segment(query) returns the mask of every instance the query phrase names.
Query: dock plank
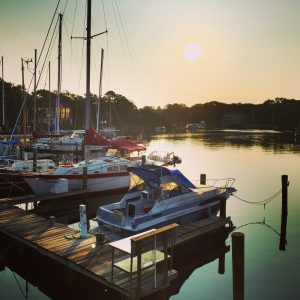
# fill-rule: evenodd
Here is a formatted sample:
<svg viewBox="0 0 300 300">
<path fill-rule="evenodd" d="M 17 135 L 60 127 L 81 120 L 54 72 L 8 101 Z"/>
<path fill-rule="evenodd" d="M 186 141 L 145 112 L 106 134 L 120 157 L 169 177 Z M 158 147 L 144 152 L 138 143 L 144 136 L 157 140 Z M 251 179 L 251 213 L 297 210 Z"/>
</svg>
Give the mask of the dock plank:
<svg viewBox="0 0 300 300">
<path fill-rule="evenodd" d="M 120 270 L 114 268 L 114 281 L 111 283 L 112 249 L 108 244 L 97 245 L 95 235 L 85 239 L 78 238 L 78 231 L 58 223 L 50 226 L 49 220 L 32 213 L 24 211 L 16 207 L 2 207 L 0 210 L 0 232 L 14 238 L 27 246 L 32 248 L 64 265 L 77 271 L 95 280 L 104 284 L 128 297 L 135 295 L 130 288 L 129 275 Z M 221 219 L 217 217 L 213 217 L 193 222 L 187 225 L 175 226 L 174 230 L 176 235 L 176 239 L 175 244 L 178 245 L 188 240 L 217 229 L 223 226 L 230 221 L 230 218 Z M 146 270 L 142 270 L 142 296 L 150 294 L 155 291 L 153 276 L 153 269 L 150 268 Z M 157 282 L 159 289 L 169 284 L 169 280 L 176 272 L 173 270 L 169 270 L 167 283 L 163 283 L 161 274 L 157 274 Z M 116 251 L 115 256 L 116 260 L 127 257 L 129 255 Z M 133 280 L 133 290 L 136 286 L 136 280 Z"/>
</svg>

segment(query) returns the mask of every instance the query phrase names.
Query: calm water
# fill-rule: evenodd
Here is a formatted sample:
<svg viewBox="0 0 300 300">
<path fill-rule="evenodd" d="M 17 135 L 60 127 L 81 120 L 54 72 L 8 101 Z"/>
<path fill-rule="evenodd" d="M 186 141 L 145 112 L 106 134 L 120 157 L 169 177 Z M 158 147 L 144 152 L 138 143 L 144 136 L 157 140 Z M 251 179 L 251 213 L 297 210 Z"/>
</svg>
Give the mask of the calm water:
<svg viewBox="0 0 300 300">
<path fill-rule="evenodd" d="M 252 201 L 259 201 L 267 198 L 281 189 L 281 175 L 288 174 L 290 183 L 289 192 L 287 238 L 288 245 L 286 251 L 278 251 L 279 237 L 274 230 L 280 231 L 281 209 L 281 200 L 280 196 L 268 204 L 266 207 L 247 204 L 234 197 L 230 198 L 227 203 L 227 214 L 232 217 L 235 226 L 239 227 L 245 224 L 265 221 L 268 226 L 254 224 L 241 227 L 237 230 L 245 233 L 245 299 L 300 300 L 300 241 L 299 237 L 300 215 L 300 142 L 291 135 L 272 132 L 250 131 L 216 131 L 197 134 L 167 135 L 155 137 L 148 145 L 148 151 L 155 150 L 166 150 L 173 151 L 184 161 L 178 167 L 187 177 L 193 180 L 199 180 L 200 173 L 207 173 L 208 183 L 213 183 L 215 179 L 230 177 L 236 178 L 235 186 L 239 197 Z M 218 264 L 216 260 L 192 271 L 190 276 L 180 287 L 179 293 L 171 297 L 171 299 L 232 299 L 231 251 L 226 256 L 224 275 L 218 275 Z M 0 299 L 24 299 L 21 290 L 25 293 L 25 280 L 7 269 L 0 273 Z M 48 299 L 37 288 L 29 284 L 29 299 Z M 225 243 L 231 245 L 230 236 Z"/>
</svg>

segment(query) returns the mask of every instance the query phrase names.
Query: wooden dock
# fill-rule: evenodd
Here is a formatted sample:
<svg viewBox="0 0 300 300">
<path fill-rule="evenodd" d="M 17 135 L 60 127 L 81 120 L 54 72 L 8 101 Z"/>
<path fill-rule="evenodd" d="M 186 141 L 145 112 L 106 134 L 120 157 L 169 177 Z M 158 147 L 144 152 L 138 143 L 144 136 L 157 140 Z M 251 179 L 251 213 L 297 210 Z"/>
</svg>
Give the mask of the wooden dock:
<svg viewBox="0 0 300 300">
<path fill-rule="evenodd" d="M 112 268 L 112 248 L 107 244 L 97 244 L 95 236 L 91 236 L 86 239 L 81 239 L 76 231 L 64 225 L 57 223 L 51 226 L 49 220 L 31 213 L 26 212 L 16 207 L 8 207 L 0 209 L 0 233 L 17 241 L 25 247 L 28 247 L 68 268 L 76 271 L 85 276 L 102 284 L 108 288 L 116 291 L 122 295 L 131 299 L 134 299 L 146 296 L 169 286 L 171 280 L 177 277 L 177 272 L 171 268 L 167 270 L 167 274 L 163 272 L 155 274 L 155 285 L 154 287 L 153 276 L 154 268 L 152 267 L 143 270 L 141 274 L 135 274 L 129 276 L 117 268 Z M 230 222 L 230 218 L 224 218 L 212 217 L 183 226 L 178 226 L 175 230 L 176 239 L 175 246 L 180 245 L 192 239 L 221 228 Z M 129 258 L 121 251 L 114 256 L 119 262 Z M 139 288 L 140 294 L 136 294 L 137 283 L 140 284 Z"/>
<path fill-rule="evenodd" d="M 78 191 L 67 192 L 61 193 L 54 193 L 43 195 L 37 195 L 31 194 L 23 196 L 19 196 L 2 198 L 0 200 L 0 209 L 1 207 L 2 206 L 6 206 L 10 207 L 15 205 L 26 204 L 34 202 L 40 202 L 58 199 L 62 198 L 75 197 L 79 197 L 84 195 L 86 191 L 82 190 L 78 190 Z"/>
</svg>

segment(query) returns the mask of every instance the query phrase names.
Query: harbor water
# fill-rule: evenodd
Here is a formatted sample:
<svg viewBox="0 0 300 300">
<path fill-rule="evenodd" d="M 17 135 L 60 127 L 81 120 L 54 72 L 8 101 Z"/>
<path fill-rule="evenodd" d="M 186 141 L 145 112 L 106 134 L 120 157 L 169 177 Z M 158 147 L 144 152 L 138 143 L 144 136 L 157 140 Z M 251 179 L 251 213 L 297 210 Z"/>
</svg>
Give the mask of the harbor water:
<svg viewBox="0 0 300 300">
<path fill-rule="evenodd" d="M 153 150 L 173 152 L 182 159 L 182 163 L 177 166 L 190 180 L 199 181 L 201 173 L 206 175 L 208 184 L 219 184 L 218 180 L 230 177 L 235 179 L 234 186 L 237 190 L 236 197 L 231 196 L 227 202 L 227 214 L 232 220 L 238 231 L 245 233 L 245 299 L 300 300 L 300 241 L 299 237 L 300 219 L 300 171 L 300 139 L 296 139 L 292 134 L 280 133 L 272 131 L 205 131 L 195 134 L 157 135 L 147 144 L 147 153 Z M 178 285 L 176 294 L 169 295 L 171 300 L 187 299 L 201 299 L 205 300 L 220 299 L 232 299 L 232 265 L 231 250 L 226 254 L 225 263 L 225 275 L 218 274 L 218 259 L 210 262 L 201 267 L 190 270 L 189 276 Z M 0 272 L 0 299 L 48 299 L 47 292 L 33 285 L 17 273 L 6 267 L 4 271 Z M 285 251 L 279 251 L 279 237 L 281 217 L 281 194 L 265 206 L 252 204 L 242 201 L 257 202 L 266 199 L 275 194 L 281 189 L 281 177 L 284 173 L 289 177 L 288 197 L 287 247 Z M 231 240 L 230 236 L 226 239 L 226 244 L 231 246 Z"/>
</svg>

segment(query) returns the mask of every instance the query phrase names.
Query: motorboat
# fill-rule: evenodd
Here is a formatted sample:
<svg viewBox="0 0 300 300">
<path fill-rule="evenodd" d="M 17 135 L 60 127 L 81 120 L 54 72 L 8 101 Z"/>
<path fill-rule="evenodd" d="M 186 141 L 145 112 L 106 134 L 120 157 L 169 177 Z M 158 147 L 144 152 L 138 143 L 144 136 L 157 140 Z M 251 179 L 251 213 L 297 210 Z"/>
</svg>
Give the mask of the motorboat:
<svg viewBox="0 0 300 300">
<path fill-rule="evenodd" d="M 199 122 L 201 123 L 190 123 L 186 125 L 186 132 L 189 133 L 196 133 L 206 129 L 206 122 L 204 121 Z"/>
<path fill-rule="evenodd" d="M 132 180 L 131 187 L 127 194 L 122 198 L 120 202 L 110 204 L 98 208 L 96 216 L 99 230 L 110 231 L 116 233 L 122 237 L 130 236 L 153 228 L 158 228 L 172 223 L 185 224 L 217 214 L 219 210 L 221 198 L 227 200 L 236 190 L 232 185 L 235 179 L 227 179 L 223 186 L 219 187 L 202 185 L 197 187 L 189 180 L 177 169 L 172 170 L 168 168 L 151 165 L 143 165 L 130 169 Z"/>
<path fill-rule="evenodd" d="M 182 162 L 181 158 L 180 158 L 173 153 L 175 152 L 157 151 L 153 151 L 147 155 L 147 164 L 150 164 L 159 166 L 163 166 L 179 164 Z"/>
<path fill-rule="evenodd" d="M 166 127 L 164 126 L 156 126 L 154 130 L 156 131 L 154 132 L 158 134 L 162 134 L 166 133 Z"/>
</svg>

